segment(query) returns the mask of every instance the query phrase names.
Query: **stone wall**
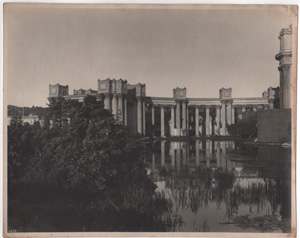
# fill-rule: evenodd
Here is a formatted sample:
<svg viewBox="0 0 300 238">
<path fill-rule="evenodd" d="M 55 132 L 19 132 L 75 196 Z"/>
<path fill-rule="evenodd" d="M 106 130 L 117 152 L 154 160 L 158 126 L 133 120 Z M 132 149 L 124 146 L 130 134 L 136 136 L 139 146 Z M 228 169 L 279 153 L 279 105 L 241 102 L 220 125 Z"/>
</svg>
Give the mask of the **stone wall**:
<svg viewBox="0 0 300 238">
<path fill-rule="evenodd" d="M 275 109 L 273 110 L 265 110 L 257 111 L 258 142 L 269 142 L 274 143 L 290 142 L 291 140 L 291 109 Z"/>
</svg>

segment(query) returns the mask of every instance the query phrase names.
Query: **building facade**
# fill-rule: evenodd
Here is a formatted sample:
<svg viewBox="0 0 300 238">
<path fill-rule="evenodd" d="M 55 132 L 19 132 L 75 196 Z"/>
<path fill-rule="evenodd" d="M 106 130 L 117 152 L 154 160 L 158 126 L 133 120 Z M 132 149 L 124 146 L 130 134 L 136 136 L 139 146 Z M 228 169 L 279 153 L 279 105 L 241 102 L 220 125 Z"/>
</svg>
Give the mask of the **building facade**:
<svg viewBox="0 0 300 238">
<path fill-rule="evenodd" d="M 170 136 L 210 136 L 217 135 L 224 136 L 228 135 L 227 130 L 228 125 L 230 125 L 241 119 L 243 112 L 273 109 L 276 98 L 276 89 L 270 88 L 262 93 L 262 97 L 244 98 L 236 98 L 232 97 L 232 88 L 220 88 L 218 98 L 187 98 L 187 88 L 178 88 L 173 89 L 173 97 L 156 97 L 146 96 L 146 85 L 141 83 L 133 85 L 128 84 L 127 80 L 118 79 L 120 80 L 111 79 L 101 80 L 97 80 L 97 90 L 74 90 L 73 96 L 68 94 L 68 86 L 54 85 L 49 85 L 49 97 L 62 97 L 69 99 L 83 101 L 87 95 L 92 95 L 96 96 L 98 101 L 103 101 L 105 109 L 110 110 L 113 114 L 118 122 L 128 127 L 131 135 L 154 135 L 163 137 Z"/>
</svg>

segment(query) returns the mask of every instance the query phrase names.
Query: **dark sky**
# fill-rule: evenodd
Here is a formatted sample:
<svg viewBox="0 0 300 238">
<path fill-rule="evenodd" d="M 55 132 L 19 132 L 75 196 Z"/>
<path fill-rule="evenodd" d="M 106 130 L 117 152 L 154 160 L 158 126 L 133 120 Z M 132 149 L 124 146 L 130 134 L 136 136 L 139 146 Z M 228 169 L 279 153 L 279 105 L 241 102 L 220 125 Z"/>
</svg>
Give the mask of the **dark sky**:
<svg viewBox="0 0 300 238">
<path fill-rule="evenodd" d="M 91 7 L 49 6 L 22 4 L 24 5 L 10 5 L 5 10 L 4 17 L 5 30 L 4 34 L 7 57 L 4 62 L 7 70 L 7 103 L 20 106 L 46 106 L 49 84 L 69 84 L 70 94 L 76 89 L 97 89 L 97 79 L 116 78 L 127 79 L 131 85 L 140 82 L 146 84 L 146 92 L 148 96 L 172 96 L 172 89 L 177 87 L 187 87 L 187 97 L 218 97 L 218 90 L 223 87 L 232 87 L 234 97 L 256 97 L 269 87 L 277 87 L 279 82 L 278 62 L 274 59 L 279 50 L 279 42 L 278 35 L 281 28 L 287 28 L 292 21 L 290 10 L 281 6 L 250 8 L 240 6 L 233 9 L 214 9 L 191 6 L 181 9 L 175 6 L 170 9 L 153 7 L 146 9 L 137 9 L 133 7 L 125 9 L 99 8 Z"/>
</svg>

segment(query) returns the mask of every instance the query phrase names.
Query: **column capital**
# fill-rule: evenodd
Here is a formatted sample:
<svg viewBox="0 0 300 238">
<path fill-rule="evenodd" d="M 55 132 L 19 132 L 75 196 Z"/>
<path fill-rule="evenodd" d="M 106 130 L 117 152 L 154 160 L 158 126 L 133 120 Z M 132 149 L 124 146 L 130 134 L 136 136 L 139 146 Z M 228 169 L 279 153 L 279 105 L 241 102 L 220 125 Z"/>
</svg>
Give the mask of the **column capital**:
<svg viewBox="0 0 300 238">
<path fill-rule="evenodd" d="M 210 105 L 205 105 L 205 108 L 208 109 L 210 108 Z"/>
<path fill-rule="evenodd" d="M 106 97 L 111 97 L 111 93 L 104 93 L 103 95 Z"/>
</svg>

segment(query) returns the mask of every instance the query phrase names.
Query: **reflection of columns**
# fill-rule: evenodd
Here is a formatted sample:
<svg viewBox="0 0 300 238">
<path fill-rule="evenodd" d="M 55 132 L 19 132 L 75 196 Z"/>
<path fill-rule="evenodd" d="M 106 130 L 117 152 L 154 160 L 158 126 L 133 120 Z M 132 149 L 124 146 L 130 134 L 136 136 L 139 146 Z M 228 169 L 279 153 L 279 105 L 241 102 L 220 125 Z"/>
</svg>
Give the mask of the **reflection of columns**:
<svg viewBox="0 0 300 238">
<path fill-rule="evenodd" d="M 141 99 L 139 96 L 137 99 L 137 129 L 139 134 L 142 134 L 142 104 Z"/>
<path fill-rule="evenodd" d="M 226 108 L 225 108 L 226 106 L 225 101 L 222 101 L 221 116 L 221 120 L 222 126 L 221 135 L 225 135 L 226 133 Z"/>
<path fill-rule="evenodd" d="M 161 166 L 163 167 L 165 164 L 165 141 L 161 141 Z"/>
<path fill-rule="evenodd" d="M 225 141 L 221 141 L 220 144 L 220 145 L 222 152 L 223 155 L 226 155 L 226 142 Z"/>
<path fill-rule="evenodd" d="M 220 141 L 215 141 L 216 151 L 217 166 L 219 168 L 221 166 L 220 155 Z"/>
<path fill-rule="evenodd" d="M 174 169 L 175 166 L 175 155 L 174 146 L 174 142 L 171 141 L 170 144 L 170 152 L 171 160 L 171 164 Z"/>
<path fill-rule="evenodd" d="M 226 101 L 228 102 L 227 109 L 227 124 L 230 125 L 232 124 L 232 117 L 231 119 L 232 115 L 232 101 Z"/>
<path fill-rule="evenodd" d="M 177 128 L 176 132 L 177 131 L 176 135 L 179 136 L 180 136 L 180 103 L 181 102 L 177 101 L 176 106 L 176 130 Z"/>
<path fill-rule="evenodd" d="M 186 113 L 187 115 L 186 110 L 186 101 L 182 101 L 182 128 L 183 134 L 185 137 L 186 133 Z"/>
<path fill-rule="evenodd" d="M 232 123 L 230 124 L 235 124 L 235 108 L 236 107 L 232 106 L 232 112 L 231 121 Z"/>
<path fill-rule="evenodd" d="M 161 137 L 165 137 L 165 127 L 164 112 L 164 106 L 161 106 Z"/>
<path fill-rule="evenodd" d="M 174 136 L 174 130 L 175 126 L 174 117 L 174 106 L 171 106 L 171 122 L 170 135 L 173 136 Z"/>
<path fill-rule="evenodd" d="M 155 170 L 155 153 L 152 153 L 152 174 L 154 174 Z"/>
<path fill-rule="evenodd" d="M 146 114 L 145 99 L 143 101 L 143 135 L 146 135 L 146 120 L 145 116 Z"/>
<path fill-rule="evenodd" d="M 183 165 L 186 165 L 187 163 L 186 159 L 187 161 L 186 150 L 186 142 L 181 142 L 182 146 L 183 161 Z"/>
<path fill-rule="evenodd" d="M 111 110 L 111 98 L 110 94 L 106 93 L 108 94 L 105 94 L 104 105 L 105 105 L 105 109 L 110 110 Z"/>
<path fill-rule="evenodd" d="M 206 167 L 209 168 L 210 166 L 210 162 L 211 150 L 210 152 L 211 146 L 211 141 L 206 141 Z"/>
<path fill-rule="evenodd" d="M 176 146 L 177 144 L 176 149 L 176 166 L 179 171 L 180 168 L 180 159 L 181 161 L 180 157 L 181 155 L 180 142 L 176 142 Z"/>
<path fill-rule="evenodd" d="M 199 153 L 199 140 L 196 140 L 195 143 L 195 148 L 196 152 L 195 150 L 196 154 L 195 152 L 196 156 L 196 166 L 198 167 L 200 162 Z"/>
<path fill-rule="evenodd" d="M 199 107 L 196 106 L 195 111 L 195 136 L 198 137 L 199 135 Z"/>
<path fill-rule="evenodd" d="M 120 95 L 118 97 L 118 113 L 120 122 L 123 124 L 123 97 L 124 96 Z"/>
<path fill-rule="evenodd" d="M 209 110 L 209 106 L 206 106 L 206 136 L 209 136 L 210 134 L 210 119 Z"/>
<path fill-rule="evenodd" d="M 127 99 L 125 95 L 124 100 L 124 125 L 127 126 Z"/>
</svg>

